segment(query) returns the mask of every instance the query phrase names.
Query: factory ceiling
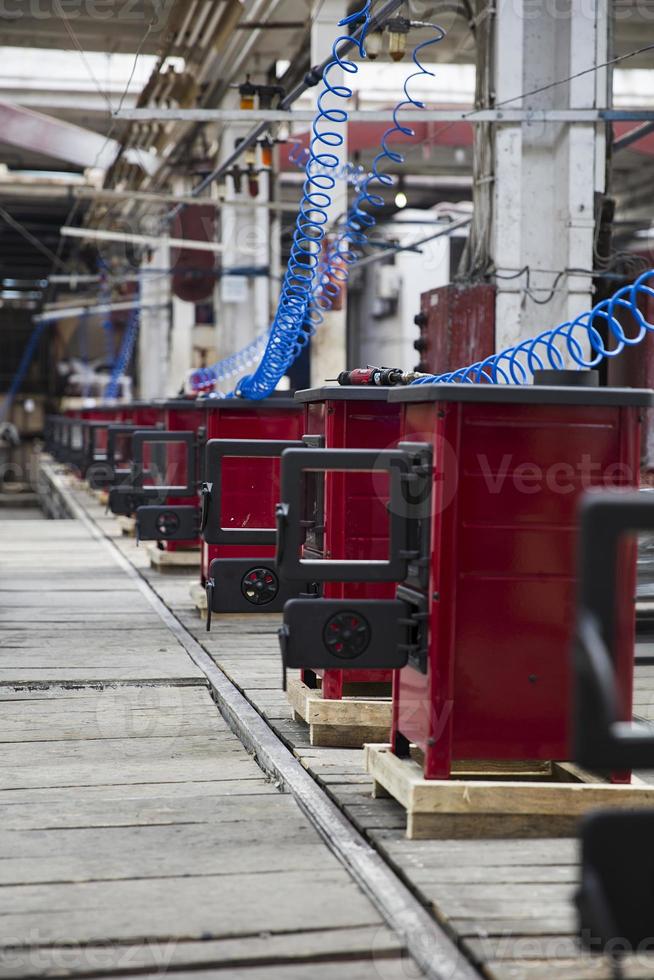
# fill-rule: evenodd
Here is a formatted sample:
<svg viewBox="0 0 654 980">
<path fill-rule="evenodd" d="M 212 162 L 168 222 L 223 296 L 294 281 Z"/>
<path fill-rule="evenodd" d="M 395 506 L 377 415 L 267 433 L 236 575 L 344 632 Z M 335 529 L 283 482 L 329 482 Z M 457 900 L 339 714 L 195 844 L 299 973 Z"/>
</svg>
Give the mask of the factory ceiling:
<svg viewBox="0 0 654 980">
<path fill-rule="evenodd" d="M 206 169 L 222 135 L 216 127 L 179 123 L 154 133 L 145 126 L 113 118 L 115 109 L 152 104 L 153 91 L 162 106 L 167 98 L 184 107 L 213 107 L 220 105 L 230 86 L 243 81 L 248 71 L 265 78 L 283 61 L 282 84 L 291 85 L 309 68 L 310 0 L 30 0 L 6 0 L 0 15 L 0 122 L 3 102 L 63 123 L 61 133 L 21 142 L 20 133 L 9 140 L 7 127 L 0 125 L 0 243 L 0 279 L 19 275 L 22 268 L 42 277 L 48 270 L 78 267 L 85 254 L 59 237 L 61 224 L 110 221 L 117 209 L 92 200 L 93 190 L 129 188 L 149 193 L 172 193 L 180 178 Z M 439 133 L 439 127 L 425 135 L 419 146 L 408 150 L 407 179 L 423 179 L 417 199 L 422 207 L 451 196 L 462 186 L 469 197 L 468 180 L 471 169 L 471 127 Z M 427 59 L 464 67 L 474 64 L 475 48 L 467 0 L 421 2 L 420 17 L 437 19 L 448 31 L 448 43 L 427 51 Z M 615 0 L 615 48 L 619 56 L 654 41 L 654 0 Z M 643 190 L 651 185 L 652 169 L 645 144 L 621 152 L 614 165 L 620 199 L 642 203 Z M 160 158 L 151 174 L 136 165 L 126 150 L 144 150 Z M 654 51 L 647 51 L 629 61 L 629 68 L 654 68 Z M 362 166 L 370 165 L 375 149 L 358 130 Z M 92 135 L 101 138 L 90 158 L 73 151 Z M 282 190 L 289 201 L 297 197 L 298 186 L 291 173 Z M 39 116 L 25 115 L 25 128 L 34 131 Z M 437 175 L 431 192 L 423 185 L 426 174 Z M 443 177 L 452 176 L 452 189 L 444 188 Z M 23 58 L 24 72 L 12 69 Z M 117 165 L 110 164 L 120 146 Z M 40 62 L 41 74 L 31 68 Z M 41 59 L 38 49 L 48 49 Z"/>
</svg>

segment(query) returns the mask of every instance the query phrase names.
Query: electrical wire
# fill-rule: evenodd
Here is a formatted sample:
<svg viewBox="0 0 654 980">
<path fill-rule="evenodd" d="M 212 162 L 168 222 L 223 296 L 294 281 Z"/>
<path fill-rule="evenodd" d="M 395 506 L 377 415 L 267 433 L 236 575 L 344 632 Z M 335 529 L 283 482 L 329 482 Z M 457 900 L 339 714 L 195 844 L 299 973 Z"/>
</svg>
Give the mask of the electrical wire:
<svg viewBox="0 0 654 980">
<path fill-rule="evenodd" d="M 84 380 L 82 388 L 82 397 L 86 399 L 90 394 L 89 371 L 90 356 L 89 355 L 89 315 L 86 311 L 80 319 L 78 330 L 79 331 L 78 340 L 79 351 L 81 360 L 84 367 Z"/>
<path fill-rule="evenodd" d="M 606 61 L 571 74 L 555 81 L 498 102 L 494 103 L 493 108 L 500 108 L 512 103 L 552 89 L 558 86 L 613 65 L 654 49 L 654 42 Z M 482 110 L 475 109 L 464 114 L 465 119 Z"/>
<path fill-rule="evenodd" d="M 98 162 L 112 137 L 118 121 L 113 115 L 113 106 L 109 97 L 101 88 L 88 62 L 85 51 L 79 40 L 68 24 L 67 18 L 61 13 L 66 28 L 80 54 L 90 76 L 100 95 L 107 104 L 110 115 L 110 125 L 105 136 L 104 142 L 97 152 L 92 169 L 96 167 Z M 125 100 L 129 92 L 143 48 L 155 25 L 154 17 L 149 23 L 137 46 L 127 83 L 119 99 L 118 110 L 122 109 Z M 70 226 L 74 221 L 82 202 L 82 198 L 76 198 L 72 205 L 62 226 Z M 55 258 L 57 264 L 61 267 L 65 267 L 61 260 L 64 244 L 64 239 L 60 238 Z M 76 243 L 74 257 L 78 255 L 82 243 Z"/>
<path fill-rule="evenodd" d="M 65 267 L 56 254 L 19 222 L 8 213 L 4 208 L 0 207 L 0 217 L 5 223 L 19 234 L 54 264 L 64 269 Z"/>
<path fill-rule="evenodd" d="M 654 43 L 643 46 L 604 62 L 587 68 L 531 90 L 525 91 L 517 95 L 489 105 L 478 106 L 463 114 L 462 120 L 472 119 L 475 115 L 488 109 L 496 109 L 557 87 L 568 82 L 632 58 L 654 49 Z M 453 121 L 443 125 L 424 142 L 428 145 L 434 143 L 443 135 L 459 123 L 459 121 Z"/>
<path fill-rule="evenodd" d="M 115 352 L 114 329 L 112 314 L 108 309 L 102 324 L 104 332 L 108 363 L 113 367 L 115 363 L 116 352 Z M 99 263 L 100 273 L 102 278 L 101 283 L 100 295 L 102 305 L 109 307 L 111 304 L 111 288 L 109 282 L 109 270 L 104 260 L 100 258 Z"/>
</svg>

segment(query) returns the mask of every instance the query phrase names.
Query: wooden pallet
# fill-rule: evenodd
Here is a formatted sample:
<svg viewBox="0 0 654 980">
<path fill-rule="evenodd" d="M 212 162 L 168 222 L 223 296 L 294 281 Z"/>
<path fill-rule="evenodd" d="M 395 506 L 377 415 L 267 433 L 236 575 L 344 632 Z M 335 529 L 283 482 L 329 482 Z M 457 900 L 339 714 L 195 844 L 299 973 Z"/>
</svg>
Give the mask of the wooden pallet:
<svg viewBox="0 0 654 980">
<path fill-rule="evenodd" d="M 320 690 L 310 688 L 298 678 L 291 678 L 287 685 L 287 696 L 293 710 L 293 719 L 308 724 L 311 745 L 347 748 L 361 748 L 365 743 L 390 737 L 392 703 L 390 697 L 345 697 L 340 700 L 324 699 Z"/>
<path fill-rule="evenodd" d="M 160 550 L 155 543 L 151 543 L 146 546 L 152 568 L 162 572 L 198 571 L 200 566 L 200 548 L 172 551 Z"/>
<path fill-rule="evenodd" d="M 613 785 L 573 765 L 564 763 L 457 763 L 451 780 L 424 780 L 422 764 L 417 758 L 402 759 L 393 754 L 389 744 L 369 744 L 364 747 L 365 767 L 373 779 L 373 797 L 391 796 L 403 806 L 407 815 L 407 839 L 435 839 L 565 837 L 574 835 L 580 817 L 591 810 L 616 807 L 631 809 L 654 806 L 654 787 L 634 776 L 630 785 Z"/>
<path fill-rule="evenodd" d="M 135 537 L 136 529 L 136 520 L 134 517 L 119 515 L 117 518 L 118 525 L 123 536 L 128 537 Z"/>
<path fill-rule="evenodd" d="M 190 597 L 202 620 L 206 620 L 208 613 L 208 603 L 206 591 L 200 582 L 193 582 L 189 588 Z"/>
</svg>

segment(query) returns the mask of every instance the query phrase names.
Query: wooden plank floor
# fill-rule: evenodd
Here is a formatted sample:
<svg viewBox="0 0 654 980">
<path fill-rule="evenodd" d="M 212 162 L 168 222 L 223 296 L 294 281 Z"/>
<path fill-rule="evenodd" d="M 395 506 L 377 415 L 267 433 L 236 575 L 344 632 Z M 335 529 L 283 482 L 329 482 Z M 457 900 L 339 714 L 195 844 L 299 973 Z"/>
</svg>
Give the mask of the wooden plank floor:
<svg viewBox="0 0 654 980">
<path fill-rule="evenodd" d="M 344 977 L 359 980 L 420 976 L 414 965 L 402 963 L 402 942 L 385 927 L 376 909 L 320 839 L 293 799 L 272 785 L 224 722 L 211 698 L 204 677 L 131 580 L 79 521 L 39 521 L 0 512 L 0 973 L 2 980 L 51 976 L 159 975 L 165 968 L 178 980 L 224 976 L 263 980 Z"/>
<path fill-rule="evenodd" d="M 90 496 L 80 491 L 75 496 L 105 533 L 111 536 L 187 628 L 292 749 L 302 763 L 423 901 L 457 938 L 461 946 L 489 980 L 609 980 L 612 975 L 607 963 L 580 952 L 575 937 L 576 924 L 572 901 L 578 878 L 578 843 L 572 839 L 557 840 L 407 841 L 404 836 L 405 812 L 392 800 L 372 800 L 370 779 L 364 771 L 361 750 L 310 747 L 305 726 L 292 720 L 285 694 L 280 690 L 281 670 L 276 632 L 279 616 L 217 617 L 209 636 L 189 598 L 190 573 L 162 575 L 151 570 L 144 549 L 137 548 L 133 540 L 119 537 L 114 519 L 105 515 Z M 637 668 L 636 701 L 639 714 L 654 719 L 654 667 Z M 637 963 L 626 965 L 625 978 L 654 978 L 654 961 L 640 956 Z M 640 774 L 643 778 L 652 779 L 652 774 Z"/>
</svg>

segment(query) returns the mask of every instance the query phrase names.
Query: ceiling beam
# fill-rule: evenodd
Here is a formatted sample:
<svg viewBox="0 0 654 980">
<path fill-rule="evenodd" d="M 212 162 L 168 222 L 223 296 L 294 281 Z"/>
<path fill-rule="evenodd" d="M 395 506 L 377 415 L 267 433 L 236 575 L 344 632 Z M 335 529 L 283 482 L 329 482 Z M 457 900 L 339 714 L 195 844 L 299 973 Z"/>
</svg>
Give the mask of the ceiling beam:
<svg viewBox="0 0 654 980">
<path fill-rule="evenodd" d="M 106 169 L 111 165 L 121 147 L 118 142 L 86 129 L 8 102 L 0 100 L 0 135 L 3 143 L 72 163 L 80 167 Z M 156 157 L 149 153 L 127 150 L 126 155 L 130 161 L 140 166 L 149 173 L 155 172 L 159 164 Z"/>
</svg>

